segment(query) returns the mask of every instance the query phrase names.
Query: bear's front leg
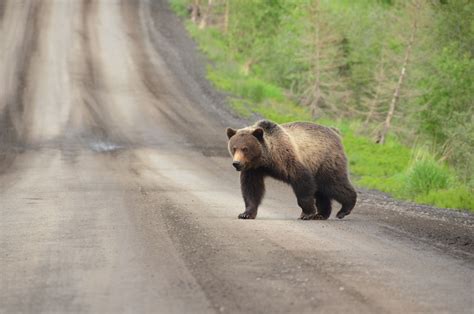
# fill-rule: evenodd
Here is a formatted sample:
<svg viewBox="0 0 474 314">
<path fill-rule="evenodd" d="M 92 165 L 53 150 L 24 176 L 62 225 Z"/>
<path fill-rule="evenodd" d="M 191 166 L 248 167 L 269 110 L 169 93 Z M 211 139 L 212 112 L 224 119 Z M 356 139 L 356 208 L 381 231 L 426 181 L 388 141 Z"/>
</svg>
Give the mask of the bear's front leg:
<svg viewBox="0 0 474 314">
<path fill-rule="evenodd" d="M 238 217 L 240 219 L 255 219 L 257 215 L 258 207 L 262 200 L 265 191 L 264 182 L 264 176 L 262 172 L 257 170 L 246 170 L 241 172 L 240 181 L 241 179 L 241 190 L 245 205 L 245 212 L 241 213 Z"/>
</svg>

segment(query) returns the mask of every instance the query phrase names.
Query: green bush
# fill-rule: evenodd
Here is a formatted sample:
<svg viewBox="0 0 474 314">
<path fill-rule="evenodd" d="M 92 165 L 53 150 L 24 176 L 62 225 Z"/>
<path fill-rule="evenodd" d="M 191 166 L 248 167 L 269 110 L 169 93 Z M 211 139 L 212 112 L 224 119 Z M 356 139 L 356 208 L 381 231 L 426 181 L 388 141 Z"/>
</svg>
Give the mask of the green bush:
<svg viewBox="0 0 474 314">
<path fill-rule="evenodd" d="M 447 188 L 451 179 L 451 175 L 448 169 L 433 160 L 418 160 L 411 166 L 406 175 L 406 182 L 405 186 L 409 195 L 427 194 L 431 191 L 443 189 Z"/>
</svg>

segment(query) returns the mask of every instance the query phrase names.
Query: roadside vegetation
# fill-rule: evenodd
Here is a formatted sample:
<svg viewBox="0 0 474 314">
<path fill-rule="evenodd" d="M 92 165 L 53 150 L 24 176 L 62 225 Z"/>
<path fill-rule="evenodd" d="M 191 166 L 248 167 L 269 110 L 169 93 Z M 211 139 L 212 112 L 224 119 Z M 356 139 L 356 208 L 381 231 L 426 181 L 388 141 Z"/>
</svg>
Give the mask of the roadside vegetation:
<svg viewBox="0 0 474 314">
<path fill-rule="evenodd" d="M 231 106 L 236 113 L 249 118 L 262 116 L 280 123 L 297 120 L 304 120 L 339 127 L 348 156 L 353 179 L 359 186 L 386 192 L 397 198 L 444 207 L 474 210 L 474 77 L 474 2 L 467 0 L 448 1 L 400 0 L 335 1 L 325 0 L 171 0 L 173 9 L 186 20 L 187 29 L 209 60 L 208 77 L 217 88 L 228 93 Z"/>
</svg>

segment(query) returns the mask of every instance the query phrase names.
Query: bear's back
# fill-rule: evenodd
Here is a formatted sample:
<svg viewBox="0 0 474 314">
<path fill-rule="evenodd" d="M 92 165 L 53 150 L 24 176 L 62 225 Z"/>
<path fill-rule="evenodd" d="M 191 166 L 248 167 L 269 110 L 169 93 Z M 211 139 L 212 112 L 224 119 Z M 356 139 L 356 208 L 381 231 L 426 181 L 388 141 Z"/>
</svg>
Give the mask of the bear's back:
<svg viewBox="0 0 474 314">
<path fill-rule="evenodd" d="M 289 138 L 298 159 L 307 166 L 315 170 L 323 163 L 340 157 L 345 158 L 340 138 L 338 134 L 333 130 L 327 127 L 307 122 L 294 122 L 292 123 L 282 124 L 281 127 Z"/>
<path fill-rule="evenodd" d="M 268 148 L 271 153 L 271 158 L 275 161 L 285 159 L 291 160 L 293 158 L 315 171 L 323 164 L 328 163 L 340 163 L 344 164 L 346 159 L 339 134 L 333 129 L 313 123 L 307 122 L 294 122 L 283 124 L 278 124 L 268 120 L 260 120 L 253 126 L 249 128 L 253 129 L 259 127 L 263 129 L 265 134 L 265 141 Z M 277 164 L 285 164 L 278 161 Z"/>
</svg>

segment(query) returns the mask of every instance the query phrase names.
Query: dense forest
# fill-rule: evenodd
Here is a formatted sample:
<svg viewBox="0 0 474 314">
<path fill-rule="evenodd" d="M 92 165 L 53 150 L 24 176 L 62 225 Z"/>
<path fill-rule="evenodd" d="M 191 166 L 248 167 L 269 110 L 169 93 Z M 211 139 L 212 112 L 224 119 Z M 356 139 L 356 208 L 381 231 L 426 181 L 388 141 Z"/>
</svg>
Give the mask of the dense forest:
<svg viewBox="0 0 474 314">
<path fill-rule="evenodd" d="M 469 0 L 269 0 L 171 0 L 172 6 L 187 21 L 188 29 L 212 63 L 207 74 L 217 87 L 229 93 L 232 106 L 239 114 L 247 116 L 260 115 L 282 122 L 297 119 L 315 120 L 341 128 L 351 161 L 351 168 L 356 181 L 362 186 L 380 189 L 399 197 L 442 206 L 474 209 L 473 191 L 474 183 L 474 84 L 474 2 Z"/>
</svg>

